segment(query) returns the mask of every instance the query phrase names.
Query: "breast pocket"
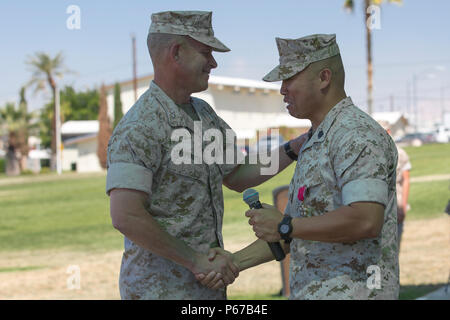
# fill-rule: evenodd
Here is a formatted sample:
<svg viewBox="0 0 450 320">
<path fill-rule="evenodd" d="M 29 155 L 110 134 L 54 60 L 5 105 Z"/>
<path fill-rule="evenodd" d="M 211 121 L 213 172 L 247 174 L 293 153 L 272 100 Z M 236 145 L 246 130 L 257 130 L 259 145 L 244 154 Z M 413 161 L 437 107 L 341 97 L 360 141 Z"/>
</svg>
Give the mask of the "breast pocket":
<svg viewBox="0 0 450 320">
<path fill-rule="evenodd" d="M 304 216 L 318 216 L 322 215 L 329 210 L 329 206 L 332 200 L 328 196 L 329 192 L 324 181 L 323 177 L 319 174 L 317 174 L 310 178 L 305 180 L 304 200 L 302 204 Z"/>
<path fill-rule="evenodd" d="M 167 168 L 167 174 L 171 175 L 177 178 L 188 181 L 194 180 L 199 183 L 207 184 L 207 177 L 208 175 L 204 164 L 185 164 L 183 163 L 179 164 L 175 164 L 171 161 L 170 161 Z"/>
<path fill-rule="evenodd" d="M 176 165 L 169 162 L 156 191 L 153 197 L 152 205 L 157 206 L 161 211 L 165 211 L 167 215 L 187 215 L 193 212 L 198 212 L 202 208 L 207 206 L 207 201 L 209 201 L 208 190 L 207 171 L 203 164 L 196 165 L 192 164 L 182 164 Z"/>
</svg>

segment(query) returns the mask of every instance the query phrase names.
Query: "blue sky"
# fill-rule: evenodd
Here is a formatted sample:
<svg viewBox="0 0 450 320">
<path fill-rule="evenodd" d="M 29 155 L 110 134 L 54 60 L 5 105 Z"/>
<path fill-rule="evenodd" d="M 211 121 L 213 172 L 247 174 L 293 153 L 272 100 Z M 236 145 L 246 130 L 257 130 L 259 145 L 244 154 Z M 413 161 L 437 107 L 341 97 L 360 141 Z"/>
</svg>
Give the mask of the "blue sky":
<svg viewBox="0 0 450 320">
<path fill-rule="evenodd" d="M 131 33 L 136 34 L 137 46 L 138 76 L 153 72 L 146 48 L 146 37 L 151 13 L 169 10 L 202 10 L 213 11 L 213 25 L 216 36 L 230 48 L 231 52 L 214 54 L 219 65 L 212 75 L 260 79 L 278 63 L 278 54 L 275 43 L 275 37 L 296 38 L 315 33 L 336 33 L 347 74 L 346 91 L 364 111 L 366 104 L 366 48 L 362 0 L 355 0 L 356 8 L 355 13 L 347 13 L 342 7 L 344 0 L 290 1 L 285 0 L 273 1 L 234 0 L 220 1 L 187 1 L 175 0 L 153 1 L 75 1 L 2 1 L 0 5 L 0 36 L 2 47 L 0 54 L 1 85 L 0 90 L 0 107 L 7 101 L 16 101 L 20 87 L 30 79 L 31 75 L 24 62 L 28 56 L 38 51 L 43 51 L 54 55 L 61 50 L 64 54 L 66 66 L 77 73 L 59 80 L 62 85 L 74 85 L 77 89 L 94 88 L 103 83 L 107 84 L 130 79 L 132 75 L 131 52 Z M 374 93 L 376 111 L 389 110 L 390 96 L 394 99 L 394 107 L 401 110 L 406 107 L 407 85 L 416 73 L 419 101 L 427 108 L 438 108 L 442 87 L 450 111 L 450 84 L 450 48 L 449 23 L 450 0 L 423 1 L 417 0 L 404 0 L 402 6 L 386 3 L 382 5 L 380 21 L 381 29 L 373 29 Z M 65 24 L 70 15 L 65 12 L 69 5 L 78 5 L 81 10 L 81 30 L 69 30 Z M 47 96 L 34 95 L 31 91 L 27 95 L 31 109 L 40 107 Z"/>
</svg>

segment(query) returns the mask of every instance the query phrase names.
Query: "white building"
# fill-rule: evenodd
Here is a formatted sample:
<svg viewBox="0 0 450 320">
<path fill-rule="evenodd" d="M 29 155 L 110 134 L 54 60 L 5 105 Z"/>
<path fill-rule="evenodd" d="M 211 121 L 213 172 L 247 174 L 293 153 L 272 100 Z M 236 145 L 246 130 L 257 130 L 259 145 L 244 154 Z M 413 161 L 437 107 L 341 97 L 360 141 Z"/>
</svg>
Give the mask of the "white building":
<svg viewBox="0 0 450 320">
<path fill-rule="evenodd" d="M 298 128 L 303 131 L 311 126 L 310 121 L 297 119 L 290 116 L 285 107 L 282 96 L 279 92 L 281 86 L 260 81 L 236 78 L 210 76 L 209 87 L 206 91 L 192 95 L 208 102 L 218 115 L 227 122 L 236 133 L 238 140 L 248 139 L 255 140 L 257 131 L 261 132 L 260 136 L 265 135 L 266 129 L 283 127 L 292 128 Z M 85 172 L 100 171 L 101 169 L 97 156 L 97 135 L 99 128 L 98 121 L 70 121 L 63 124 L 62 131 L 64 148 L 63 153 L 63 170 L 75 170 L 79 172 Z M 135 98 L 133 86 L 133 81 L 120 82 L 122 107 L 124 115 L 135 103 Z M 114 117 L 114 84 L 106 86 L 108 111 L 109 118 L 113 121 Z M 149 87 L 153 75 L 138 78 L 137 85 L 137 97 L 141 96 Z"/>
<path fill-rule="evenodd" d="M 61 132 L 63 144 L 62 161 L 62 169 L 66 171 L 70 170 L 80 172 L 96 172 L 102 170 L 97 155 L 97 136 L 99 128 L 99 124 L 97 120 L 90 120 L 88 121 L 68 121 L 61 126 Z"/>
<path fill-rule="evenodd" d="M 231 128 L 235 131 L 238 139 L 250 139 L 255 138 L 257 130 L 264 130 L 270 128 L 290 127 L 291 128 L 309 128 L 311 125 L 309 120 L 302 120 L 291 117 L 285 107 L 282 95 L 279 93 L 280 85 L 256 80 L 214 76 L 210 76 L 208 89 L 202 92 L 193 94 L 194 97 L 198 97 L 208 102 L 218 115 L 229 124 Z M 124 114 L 131 108 L 135 101 L 133 85 L 133 81 L 121 82 L 121 100 Z M 112 120 L 114 117 L 114 85 L 106 86 L 107 92 L 108 114 Z M 137 96 L 142 95 L 149 87 L 154 75 L 150 75 L 138 79 L 137 88 Z"/>
<path fill-rule="evenodd" d="M 400 112 L 374 112 L 372 116 L 377 122 L 387 122 L 391 131 L 391 134 L 394 140 L 402 137 L 408 133 L 412 132 L 414 129 L 410 125 L 408 119 Z"/>
</svg>

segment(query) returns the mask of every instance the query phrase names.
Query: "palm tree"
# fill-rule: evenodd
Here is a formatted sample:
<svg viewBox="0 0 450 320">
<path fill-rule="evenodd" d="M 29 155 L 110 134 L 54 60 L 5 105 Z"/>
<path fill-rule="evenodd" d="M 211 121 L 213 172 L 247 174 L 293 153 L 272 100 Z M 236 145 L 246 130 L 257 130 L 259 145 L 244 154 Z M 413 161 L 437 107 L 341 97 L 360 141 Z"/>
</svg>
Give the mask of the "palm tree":
<svg viewBox="0 0 450 320">
<path fill-rule="evenodd" d="M 364 0 L 364 4 L 363 8 L 364 12 L 364 25 L 366 32 L 367 57 L 367 77 L 368 81 L 367 88 L 367 100 L 368 112 L 370 116 L 372 113 L 372 105 L 373 101 L 372 97 L 373 87 L 373 82 L 372 78 L 373 74 L 372 55 L 372 50 L 371 29 L 367 26 L 367 22 L 371 15 L 368 11 L 369 5 L 380 5 L 385 0 Z M 354 7 L 354 0 L 345 0 L 344 4 L 344 8 L 353 13 Z M 389 2 L 393 2 L 398 4 L 402 4 L 402 0 L 388 0 Z"/>
<path fill-rule="evenodd" d="M 0 110 L 0 122 L 2 126 L 2 136 L 5 132 L 7 136 L 6 170 L 6 175 L 20 175 L 20 164 L 18 156 L 18 149 L 20 148 L 18 144 L 18 131 L 20 127 L 21 117 L 20 111 L 16 110 L 14 103 L 6 103 L 5 107 Z"/>
<path fill-rule="evenodd" d="M 20 102 L 17 109 L 14 103 L 7 103 L 4 107 L 0 109 L 0 135 L 3 136 L 3 135 L 7 136 L 7 151 L 6 158 L 7 162 L 6 171 L 7 175 L 17 175 L 26 168 L 26 160 L 29 152 L 28 141 L 28 133 L 32 130 L 36 130 L 36 124 L 32 124 L 32 120 L 36 115 L 28 112 L 25 97 L 25 89 L 23 86 L 20 91 Z"/>
<path fill-rule="evenodd" d="M 51 127 L 52 134 L 51 145 L 51 165 L 53 169 L 56 167 L 56 120 L 55 116 L 56 104 L 55 102 L 56 90 L 57 85 L 55 79 L 57 77 L 62 77 L 63 75 L 71 72 L 64 65 L 64 58 L 61 51 L 53 58 L 47 54 L 42 52 L 38 52 L 33 56 L 29 57 L 26 63 L 30 68 L 33 73 L 28 85 L 37 87 L 35 91 L 44 90 L 47 84 L 50 86 L 52 93 L 53 100 L 55 104 L 54 109 Z"/>
</svg>

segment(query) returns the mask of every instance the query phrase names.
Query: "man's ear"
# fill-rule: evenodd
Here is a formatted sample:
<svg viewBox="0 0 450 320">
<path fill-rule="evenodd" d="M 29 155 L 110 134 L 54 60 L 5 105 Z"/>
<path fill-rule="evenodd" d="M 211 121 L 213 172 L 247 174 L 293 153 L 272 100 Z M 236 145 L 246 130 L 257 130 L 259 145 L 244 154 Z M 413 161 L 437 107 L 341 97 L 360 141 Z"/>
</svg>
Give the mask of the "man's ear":
<svg viewBox="0 0 450 320">
<path fill-rule="evenodd" d="M 321 70 L 319 74 L 320 82 L 320 89 L 325 89 L 330 85 L 332 76 L 332 71 L 328 68 L 324 68 L 326 69 Z"/>
<path fill-rule="evenodd" d="M 170 59 L 176 63 L 178 63 L 179 59 L 179 57 L 181 45 L 180 43 L 174 43 L 170 46 L 169 51 L 169 53 Z"/>
</svg>

